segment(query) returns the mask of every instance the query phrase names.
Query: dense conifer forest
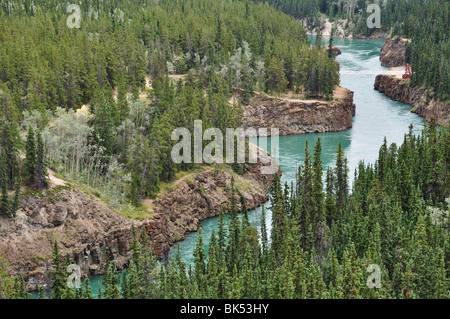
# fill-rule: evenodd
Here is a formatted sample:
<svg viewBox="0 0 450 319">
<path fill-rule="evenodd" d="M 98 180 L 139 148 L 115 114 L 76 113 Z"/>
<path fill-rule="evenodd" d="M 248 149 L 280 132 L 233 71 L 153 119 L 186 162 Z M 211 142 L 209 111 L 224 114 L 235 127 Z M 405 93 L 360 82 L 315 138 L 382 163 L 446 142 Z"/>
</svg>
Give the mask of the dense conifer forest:
<svg viewBox="0 0 450 319">
<path fill-rule="evenodd" d="M 128 271 L 117 274 L 114 260 L 105 265 L 102 281 L 104 289 L 97 294 L 104 299 L 127 298 L 342 298 L 448 298 L 449 282 L 450 227 L 449 214 L 450 176 L 448 168 L 450 163 L 450 129 L 439 129 L 431 122 L 418 137 L 410 131 L 400 146 L 386 142 L 380 147 L 378 159 L 374 165 L 366 165 L 361 161 L 350 186 L 347 161 L 340 144 L 337 149 L 335 167 L 328 167 L 324 186 L 321 156 L 321 142 L 319 137 L 312 154 L 305 147 L 305 163 L 299 167 L 296 185 L 281 185 L 279 176 L 275 177 L 271 190 L 272 230 L 268 233 L 266 224 L 262 223 L 259 230 L 250 225 L 244 202 L 242 214 L 238 215 L 236 187 L 232 183 L 231 204 L 223 208 L 219 217 L 219 227 L 211 236 L 209 250 L 205 251 L 201 228 L 194 254 L 194 264 L 188 266 L 181 260 L 179 251 L 165 267 L 147 247 L 149 239 L 144 232 L 133 231 L 132 258 Z M 82 288 L 74 289 L 67 287 L 63 261 L 69 266 L 70 256 L 63 258 L 55 241 L 53 253 L 53 289 L 50 296 L 40 287 L 39 298 L 94 298 L 87 278 Z M 13 279 L 3 271 L 2 278 L 7 284 L 0 287 L 3 295 L 12 298 L 22 298 L 27 296 L 24 282 L 20 275 Z M 367 266 L 377 264 L 381 271 L 381 286 L 370 290 L 367 285 Z M 228 213 L 229 223 L 224 221 Z"/>
<path fill-rule="evenodd" d="M 31 151 L 32 135 L 41 133 L 47 163 L 55 170 L 73 180 L 101 189 L 120 204 L 139 206 L 141 198 L 154 197 L 158 194 L 161 182 L 171 182 L 178 171 L 192 169 L 194 165 L 173 163 L 170 159 L 170 152 L 175 142 L 171 140 L 172 130 L 178 127 L 192 129 L 195 119 L 203 120 L 203 130 L 214 127 L 222 130 L 239 126 L 242 119 L 242 107 L 227 103 L 235 89 L 243 93 L 243 103 L 247 103 L 255 91 L 277 94 L 290 90 L 313 97 L 332 98 L 334 86 L 339 83 L 338 64 L 319 47 L 309 47 L 303 26 L 292 18 L 266 5 L 231 1 L 187 0 L 159 2 L 141 0 L 137 1 L 83 1 L 80 6 L 80 28 L 69 28 L 74 13 L 59 1 L 0 1 L 0 122 L 2 126 L 2 150 L 7 150 L 2 164 L 7 172 L 1 183 L 11 190 L 20 185 L 19 152 Z M 33 165 L 22 172 L 28 186 L 34 186 Z M 30 142 L 21 141 L 20 130 L 29 131 Z M 11 202 L 4 211 L 11 215 L 14 207 Z M 87 112 L 75 111 L 87 104 Z M 240 173 L 243 169 L 235 165 L 234 169 Z M 35 185 L 41 188 L 45 185 L 41 181 Z M 39 179 L 46 174 L 41 169 Z"/>
<path fill-rule="evenodd" d="M 305 19 L 309 29 L 323 26 L 323 18 L 321 14 L 326 15 L 332 22 L 341 19 L 348 20 L 344 26 L 354 35 L 369 36 L 380 29 L 368 27 L 366 21 L 374 11 L 367 12 L 367 5 L 372 4 L 380 4 L 381 31 L 390 31 L 390 37 L 402 37 L 413 40 L 407 46 L 406 62 L 410 63 L 413 69 L 411 84 L 423 86 L 429 90 L 431 96 L 446 102 L 450 99 L 450 41 L 449 37 L 450 31 L 449 19 L 450 13 L 450 3 L 445 0 L 391 0 L 383 1 L 347 0 L 257 0 L 254 2 L 266 2 L 288 14 L 300 19 Z M 352 28 L 349 23 L 355 24 Z"/>
<path fill-rule="evenodd" d="M 193 130 L 195 120 L 203 120 L 203 128 L 232 128 L 241 126 L 243 107 L 255 92 L 276 95 L 288 92 L 301 93 L 307 98 L 332 99 L 333 89 L 339 82 L 339 65 L 320 45 L 310 46 L 304 27 L 296 18 L 307 18 L 313 26 L 322 12 L 330 17 L 355 19 L 357 32 L 371 34 L 360 26 L 365 14 L 358 15 L 366 1 L 237 1 L 185 0 L 81 1 L 81 28 L 68 28 L 68 19 L 73 12 L 58 0 L 0 0 L 0 219 L 14 219 L 23 193 L 38 192 L 48 186 L 48 167 L 70 181 L 101 193 L 101 198 L 117 210 L 129 212 L 141 209 L 141 199 L 157 197 L 163 183 L 174 181 L 179 172 L 199 169 L 197 164 L 175 164 L 171 158 L 173 128 L 182 127 Z M 265 222 L 257 230 L 249 221 L 244 198 L 231 182 L 230 205 L 222 207 L 218 228 L 211 237 L 208 252 L 204 247 L 201 228 L 192 266 L 187 265 L 179 254 L 163 262 L 151 251 L 146 233 L 133 228 L 132 256 L 128 270 L 118 274 L 112 256 L 103 269 L 101 299 L 198 298 L 449 298 L 450 256 L 450 128 L 436 126 L 432 120 L 418 136 L 410 129 L 401 145 L 383 143 L 374 166 L 361 162 L 355 173 L 349 171 L 342 144 L 336 145 L 335 167 L 323 167 L 320 137 L 311 154 L 306 144 L 304 163 L 298 168 L 295 185 L 282 185 L 278 174 L 274 178 L 270 192 L 272 217 L 270 233 Z M 407 49 L 407 59 L 415 71 L 410 83 L 427 87 L 434 96 L 442 100 L 449 99 L 449 79 L 448 2 L 426 0 L 388 1 L 381 11 L 391 35 L 413 38 Z M 39 299 L 93 299 L 93 291 L 86 276 L 82 289 L 68 288 L 66 268 L 71 264 L 70 255 L 60 257 L 60 247 L 54 241 L 50 288 L 39 287 Z M 7 273 L 7 261 L 0 255 L 0 298 L 29 298 L 23 275 Z M 371 290 L 366 283 L 368 266 L 376 264 L 381 269 L 381 286 Z M 241 102 L 232 104 L 228 102 L 235 91 L 242 95 Z M 242 174 L 246 165 L 232 165 L 233 171 Z"/>
</svg>

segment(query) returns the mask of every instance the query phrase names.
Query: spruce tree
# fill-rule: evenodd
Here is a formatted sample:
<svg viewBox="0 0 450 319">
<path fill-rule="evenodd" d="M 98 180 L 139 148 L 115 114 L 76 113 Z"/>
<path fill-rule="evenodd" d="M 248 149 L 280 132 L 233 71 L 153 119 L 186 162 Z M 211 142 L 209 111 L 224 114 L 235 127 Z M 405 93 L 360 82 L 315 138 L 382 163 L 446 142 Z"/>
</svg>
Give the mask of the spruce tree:
<svg viewBox="0 0 450 319">
<path fill-rule="evenodd" d="M 23 276 L 20 274 L 16 276 L 14 280 L 14 287 L 13 285 L 14 297 L 16 299 L 28 299 L 29 297 L 29 295 Z"/>
<path fill-rule="evenodd" d="M 59 253 L 58 242 L 55 240 L 54 242 L 52 256 L 53 262 L 53 266 L 54 270 L 49 273 L 52 275 L 52 299 L 62 299 L 64 296 L 67 288 L 66 281 L 66 274 L 61 263 L 61 257 Z"/>
<path fill-rule="evenodd" d="M 37 133 L 37 144 L 36 165 L 35 173 L 36 185 L 37 189 L 42 189 L 46 187 L 48 183 L 47 178 L 47 172 L 44 161 L 44 144 L 41 133 L 39 130 Z"/>
<path fill-rule="evenodd" d="M 36 165 L 37 163 L 36 154 L 35 133 L 31 126 L 30 128 L 29 126 L 26 142 L 25 148 L 26 154 L 25 160 L 23 166 L 23 178 L 26 185 L 31 187 L 36 185 Z"/>
<path fill-rule="evenodd" d="M 348 162 L 345 156 L 344 152 L 342 148 L 342 143 L 340 142 L 337 150 L 336 163 L 336 167 L 335 171 L 336 175 L 336 205 L 339 211 L 345 208 L 347 202 L 348 190 Z"/>
<path fill-rule="evenodd" d="M 194 251 L 195 265 L 195 279 L 200 289 L 203 288 L 204 282 L 204 277 L 206 273 L 206 254 L 204 249 L 202 228 L 200 228 L 198 234 L 198 240 Z"/>
<path fill-rule="evenodd" d="M 2 152 L 0 155 L 0 185 L 1 189 L 0 210 L 0 215 L 6 216 L 9 212 L 9 205 L 8 188 L 7 177 L 6 162 L 6 158 L 4 153 Z"/>
<path fill-rule="evenodd" d="M 349 252 L 347 249 L 344 253 L 343 260 L 344 265 L 343 268 L 343 297 L 346 299 L 358 299 L 361 286 L 360 279 L 360 267 L 358 263 L 358 256 L 357 256 L 354 244 L 352 243 Z"/>
<path fill-rule="evenodd" d="M 321 142 L 321 138 L 319 137 L 316 143 L 314 150 L 313 176 L 313 182 L 312 197 L 315 203 L 313 216 L 313 220 L 315 229 L 316 229 L 318 222 L 325 222 L 324 209 L 324 202 L 323 183 L 322 178 L 323 174 L 323 170 L 321 156 L 322 149 Z"/>
</svg>

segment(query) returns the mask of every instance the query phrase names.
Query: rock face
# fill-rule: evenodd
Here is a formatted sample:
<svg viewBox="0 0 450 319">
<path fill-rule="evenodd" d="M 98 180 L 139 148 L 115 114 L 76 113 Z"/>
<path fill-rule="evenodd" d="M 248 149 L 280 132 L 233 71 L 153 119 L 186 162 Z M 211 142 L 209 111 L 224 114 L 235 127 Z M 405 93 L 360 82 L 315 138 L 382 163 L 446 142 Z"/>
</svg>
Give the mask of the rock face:
<svg viewBox="0 0 450 319">
<path fill-rule="evenodd" d="M 385 39 L 389 37 L 389 31 L 381 30 L 377 30 L 369 36 L 367 36 L 359 34 L 353 35 L 353 38 L 358 39 L 370 39 L 381 40 Z"/>
<path fill-rule="evenodd" d="M 216 173 L 213 168 L 202 173 L 189 176 L 179 181 L 176 188 L 161 198 L 153 202 L 157 206 L 156 213 L 167 216 L 167 226 L 169 242 L 170 245 L 177 241 L 184 239 L 189 232 L 197 231 L 201 225 L 202 220 L 219 215 L 221 207 L 229 203 L 231 179 L 234 176 L 236 186 L 244 197 L 246 201 L 246 205 L 249 210 L 260 206 L 269 199 L 268 193 L 274 174 L 261 174 L 258 164 L 253 166 L 248 166 L 249 171 L 241 175 L 235 174 L 229 169 Z M 240 207 L 239 197 L 236 198 L 239 209 Z M 277 167 L 278 172 L 281 173 L 278 166 Z"/>
<path fill-rule="evenodd" d="M 392 99 L 404 103 L 411 104 L 413 107 L 411 111 L 430 120 L 434 118 L 437 124 L 442 125 L 450 124 L 450 105 L 432 99 L 427 102 L 427 92 L 423 88 L 411 86 L 400 79 L 394 78 L 387 75 L 378 75 L 375 81 L 374 88 L 380 92 L 385 94 Z"/>
<path fill-rule="evenodd" d="M 251 99 L 249 105 L 244 105 L 244 114 L 243 129 L 254 128 L 257 130 L 260 128 L 267 128 L 268 135 L 272 134 L 270 128 L 279 128 L 279 135 L 287 135 L 308 133 L 321 132 L 341 131 L 352 127 L 352 118 L 355 114 L 355 110 L 356 106 L 353 102 L 353 92 L 341 87 L 335 88 L 334 100 L 330 102 L 325 101 L 311 100 L 282 99 L 257 95 Z"/>
<path fill-rule="evenodd" d="M 342 54 L 341 50 L 337 47 L 336 46 L 332 46 L 332 54 L 335 56 L 341 55 Z M 329 51 L 329 48 L 327 48 L 327 51 Z"/>
<path fill-rule="evenodd" d="M 61 254 L 69 253 L 73 262 L 80 266 L 82 274 L 96 275 L 100 273 L 105 260 L 106 251 L 107 247 L 114 256 L 118 269 L 126 268 L 129 258 L 128 250 L 132 236 L 131 228 L 133 221 L 114 212 L 101 202 L 76 189 L 64 188 L 58 191 L 52 190 L 42 198 L 36 198 L 30 197 L 23 200 L 14 220 L 4 218 L 0 219 L 0 252 L 12 262 L 10 266 L 11 273 L 22 273 L 30 290 L 35 290 L 38 284 L 46 283 L 47 279 L 46 271 L 51 265 L 51 253 L 54 241 L 58 241 Z M 134 221 L 137 228 L 144 227 L 152 240 L 152 244 L 158 254 L 163 255 L 169 251 L 169 239 L 167 233 L 167 223 L 164 216 L 154 214 L 153 219 Z"/>
<path fill-rule="evenodd" d="M 21 273 L 24 277 L 30 290 L 36 290 L 38 284 L 45 284 L 49 280 L 47 272 L 52 266 L 51 253 L 54 240 L 58 241 L 61 255 L 70 254 L 72 262 L 80 266 L 82 275 L 86 274 L 93 275 L 100 274 L 105 262 L 107 247 L 111 253 L 119 269 L 123 269 L 128 266 L 130 255 L 129 247 L 132 240 L 132 226 L 133 222 L 138 231 L 144 229 L 149 236 L 151 245 L 157 255 L 164 257 L 168 256 L 170 246 L 175 242 L 185 238 L 188 232 L 197 230 L 205 218 L 218 215 L 221 205 L 229 202 L 229 188 L 231 176 L 235 177 L 236 185 L 244 196 L 249 209 L 256 207 L 268 200 L 268 191 L 274 174 L 267 175 L 261 174 L 261 167 L 270 165 L 270 157 L 265 151 L 263 157 L 269 161 L 248 166 L 245 174 L 237 175 L 228 168 L 216 171 L 212 168 L 199 173 L 194 173 L 174 183 L 173 189 L 156 199 L 153 203 L 152 219 L 134 220 L 115 213 L 100 201 L 76 189 L 63 187 L 50 190 L 41 198 L 30 197 L 23 200 L 15 218 L 11 220 L 0 216 L 0 252 L 11 261 L 10 270 L 12 274 Z M 275 161 L 275 169 L 280 169 Z"/>
<path fill-rule="evenodd" d="M 405 61 L 406 43 L 410 40 L 401 38 L 397 40 L 390 38 L 386 40 L 386 41 L 380 51 L 380 58 L 382 66 L 391 67 L 396 67 L 405 65 Z"/>
</svg>

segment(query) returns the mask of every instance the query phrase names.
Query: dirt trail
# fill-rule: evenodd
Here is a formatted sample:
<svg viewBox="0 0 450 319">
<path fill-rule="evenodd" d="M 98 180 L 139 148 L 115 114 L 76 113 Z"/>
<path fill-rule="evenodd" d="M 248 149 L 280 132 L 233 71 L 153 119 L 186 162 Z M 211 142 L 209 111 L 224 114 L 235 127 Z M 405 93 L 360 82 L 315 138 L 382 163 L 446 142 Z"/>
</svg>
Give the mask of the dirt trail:
<svg viewBox="0 0 450 319">
<path fill-rule="evenodd" d="M 57 186 L 63 186 L 67 183 L 65 181 L 55 176 L 55 172 L 53 170 L 49 169 L 47 169 L 48 173 L 48 175 L 50 182 L 50 188 L 53 188 Z"/>
<path fill-rule="evenodd" d="M 325 101 L 323 100 L 309 99 L 296 99 L 281 95 L 282 96 L 275 96 L 264 93 L 263 97 L 264 96 L 268 98 L 278 100 L 295 103 L 302 103 L 306 104 L 321 103 Z M 333 93 L 333 100 L 337 100 L 345 98 L 347 94 L 347 90 L 343 87 L 339 86 L 335 86 Z M 238 101 L 237 100 L 234 94 L 229 101 L 231 105 L 234 101 Z M 261 95 L 261 93 L 255 91 L 254 93 L 258 95 Z"/>
</svg>

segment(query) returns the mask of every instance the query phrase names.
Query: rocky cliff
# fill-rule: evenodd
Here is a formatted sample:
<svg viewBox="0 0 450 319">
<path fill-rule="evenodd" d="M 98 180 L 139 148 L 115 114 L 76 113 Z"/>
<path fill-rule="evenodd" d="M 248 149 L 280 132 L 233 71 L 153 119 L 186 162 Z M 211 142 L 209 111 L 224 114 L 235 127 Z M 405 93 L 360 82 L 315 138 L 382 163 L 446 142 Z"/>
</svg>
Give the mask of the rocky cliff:
<svg viewBox="0 0 450 319">
<path fill-rule="evenodd" d="M 48 280 L 46 272 L 51 265 L 51 251 L 54 240 L 57 240 L 62 254 L 70 253 L 73 262 L 79 265 L 83 274 L 95 275 L 100 273 L 105 259 L 107 246 L 115 258 L 119 269 L 124 268 L 128 261 L 128 247 L 132 238 L 131 229 L 133 221 L 115 213 L 100 201 L 74 188 L 64 187 L 54 189 L 47 192 L 41 197 L 29 197 L 23 200 L 16 218 L 12 219 L 0 218 L 0 252 L 11 261 L 10 269 L 12 273 L 22 273 L 30 289 L 37 289 L 36 284 L 43 284 Z M 134 221 L 137 228 L 145 227 L 158 253 L 163 255 L 168 251 L 170 238 L 167 234 L 167 223 L 164 216 L 154 214 L 152 219 L 140 221 Z"/>
<path fill-rule="evenodd" d="M 320 132 L 341 131 L 352 127 L 352 118 L 355 114 L 355 105 L 353 102 L 353 92 L 347 89 L 340 87 L 335 88 L 333 101 L 305 100 L 299 100 L 282 98 L 270 97 L 259 95 L 252 97 L 248 105 L 244 105 L 244 117 L 243 126 L 245 129 L 250 128 L 268 128 L 268 136 L 271 133 L 269 128 L 278 128 L 280 135 L 285 135 Z"/>
<path fill-rule="evenodd" d="M 234 177 L 236 186 L 239 190 L 246 200 L 246 205 L 249 210 L 260 206 L 269 199 L 268 193 L 274 174 L 262 174 L 260 171 L 262 165 L 260 161 L 258 165 L 246 165 L 247 170 L 242 176 L 235 173 L 229 168 L 223 169 L 218 172 L 213 168 L 207 170 L 201 173 L 197 173 L 189 175 L 175 183 L 176 187 L 160 198 L 157 198 L 153 203 L 156 207 L 155 212 L 159 215 L 163 215 L 167 217 L 167 233 L 170 245 L 177 241 L 184 239 L 189 232 L 196 231 L 201 225 L 201 221 L 207 218 L 217 216 L 222 206 L 229 203 L 230 193 L 231 178 Z M 266 161 L 275 159 L 269 157 L 267 153 L 263 152 Z M 278 173 L 282 174 L 277 163 Z"/>
<path fill-rule="evenodd" d="M 268 193 L 273 175 L 262 175 L 260 168 L 269 164 L 259 164 L 248 165 L 246 174 L 236 175 L 228 166 L 217 170 L 213 168 L 189 175 L 175 182 L 171 188 L 151 203 L 153 208 L 152 219 L 132 220 L 114 212 L 98 199 L 71 187 L 59 186 L 34 197 L 25 198 L 22 202 L 15 219 L 0 218 L 0 252 L 11 261 L 10 270 L 13 274 L 20 272 L 24 277 L 30 290 L 36 290 L 38 284 L 44 284 L 49 280 L 47 272 L 51 267 L 51 253 L 54 240 L 58 241 L 61 254 L 69 253 L 73 262 L 80 266 L 82 274 L 99 275 L 104 265 L 107 247 L 114 258 L 119 269 L 127 268 L 130 256 L 129 246 L 132 239 L 132 223 L 139 230 L 144 229 L 149 236 L 151 246 L 160 257 L 168 256 L 171 244 L 184 238 L 189 232 L 197 230 L 205 218 L 218 215 L 221 205 L 229 203 L 229 188 L 232 175 L 238 188 L 245 198 L 247 207 L 251 210 L 268 200 Z M 273 160 L 268 154 L 264 153 L 266 159 Z"/>
<path fill-rule="evenodd" d="M 378 75 L 375 81 L 374 88 L 380 92 L 385 94 L 392 99 L 404 103 L 411 104 L 413 107 L 411 111 L 430 120 L 434 118 L 437 124 L 441 125 L 450 124 L 450 105 L 431 99 L 427 101 L 427 93 L 425 89 L 418 87 L 413 87 L 406 82 L 400 79 L 386 75 Z"/>
<path fill-rule="evenodd" d="M 391 67 L 396 67 L 405 65 L 405 61 L 406 43 L 410 40 L 401 38 L 397 39 L 388 38 L 383 46 L 380 51 L 380 58 L 382 66 Z"/>
</svg>

